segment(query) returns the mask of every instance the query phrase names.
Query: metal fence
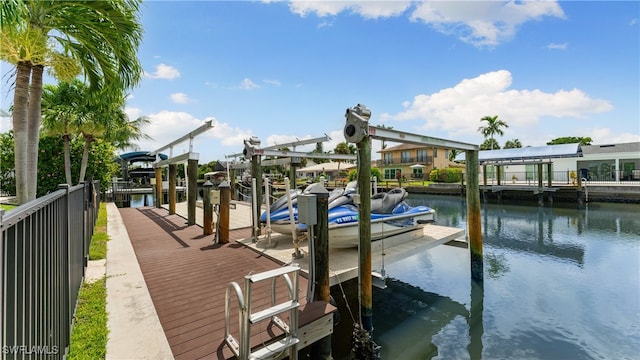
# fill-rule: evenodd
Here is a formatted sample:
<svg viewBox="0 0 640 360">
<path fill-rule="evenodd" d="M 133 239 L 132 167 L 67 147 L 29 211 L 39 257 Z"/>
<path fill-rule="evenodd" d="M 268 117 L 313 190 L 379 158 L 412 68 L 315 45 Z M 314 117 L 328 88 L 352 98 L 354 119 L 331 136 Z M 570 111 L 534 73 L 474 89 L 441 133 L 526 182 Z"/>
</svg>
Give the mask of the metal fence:
<svg viewBox="0 0 640 360">
<path fill-rule="evenodd" d="M 67 353 L 79 289 L 82 283 L 87 262 L 90 243 L 99 208 L 100 194 L 98 182 L 87 182 L 76 186 L 61 185 L 57 191 L 6 212 L 0 210 L 0 228 L 2 235 L 0 254 L 0 359 L 63 359 Z"/>
<path fill-rule="evenodd" d="M 579 177 L 584 182 L 591 184 L 616 185 L 623 185 L 640 184 L 640 176 L 632 176 L 632 172 L 618 171 L 612 171 L 604 173 L 568 171 L 552 171 L 551 176 L 551 181 L 553 186 L 564 185 L 576 185 Z M 538 181 L 538 171 L 514 172 L 505 171 L 500 173 L 501 185 L 515 184 L 536 185 Z M 496 171 L 487 172 L 487 185 L 493 185 L 497 183 Z M 542 174 L 542 179 L 545 187 L 549 180 L 549 175 L 545 169 Z M 482 172 L 481 175 L 481 185 L 482 183 Z"/>
</svg>

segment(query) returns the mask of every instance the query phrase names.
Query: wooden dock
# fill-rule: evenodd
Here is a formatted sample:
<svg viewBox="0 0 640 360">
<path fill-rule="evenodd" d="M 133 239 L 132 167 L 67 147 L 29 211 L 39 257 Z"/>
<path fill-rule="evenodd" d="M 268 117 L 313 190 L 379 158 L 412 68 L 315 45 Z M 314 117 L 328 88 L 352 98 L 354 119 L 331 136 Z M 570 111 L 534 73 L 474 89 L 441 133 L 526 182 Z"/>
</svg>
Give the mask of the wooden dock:
<svg viewBox="0 0 640 360">
<path fill-rule="evenodd" d="M 280 266 L 270 259 L 234 241 L 250 236 L 250 228 L 233 229 L 230 233 L 231 243 L 224 245 L 211 245 L 213 236 L 203 236 L 200 226 L 187 226 L 184 218 L 177 215 L 168 215 L 167 209 L 141 208 L 119 208 L 155 308 L 175 359 L 227 359 L 232 358 L 232 351 L 223 343 L 225 328 L 225 293 L 227 285 L 234 280 L 243 287 L 245 275 L 271 270 Z M 329 322 L 323 326 L 332 332 L 331 306 L 320 302 L 305 304 L 307 281 L 300 275 L 300 299 L 303 306 L 300 312 L 300 332 L 303 336 L 301 348 L 317 340 L 317 334 L 308 330 L 320 326 L 318 322 L 324 320 Z M 259 345 L 278 335 L 278 329 L 265 323 L 252 329 L 251 347 Z M 270 306 L 270 284 L 254 288 L 252 306 L 255 311 Z M 237 339 L 239 330 L 237 300 L 234 296 L 231 303 L 231 332 Z"/>
<path fill-rule="evenodd" d="M 332 313 L 336 308 L 322 302 L 305 303 L 309 260 L 307 240 L 300 243 L 300 249 L 305 255 L 300 259 L 292 259 L 294 249 L 291 236 L 273 233 L 271 240 L 275 247 L 265 246 L 268 241 L 263 235 L 256 244 L 251 240 L 251 207 L 244 203 L 235 201 L 236 205 L 230 212 L 230 244 L 212 244 L 213 235 L 204 235 L 200 225 L 186 226 L 186 203 L 178 203 L 176 209 L 177 215 L 169 215 L 166 208 L 119 208 L 155 308 L 175 359 L 193 359 L 197 358 L 228 359 L 234 355 L 224 343 L 225 321 L 225 292 L 229 283 L 235 281 L 243 288 L 245 276 L 269 270 L 294 262 L 300 265 L 299 297 L 301 301 L 300 324 L 301 343 L 300 349 L 333 332 Z M 373 269 L 380 269 L 383 252 L 388 263 L 445 243 L 466 246 L 463 230 L 429 224 L 422 229 L 372 242 Z M 358 249 L 330 249 L 330 285 L 357 277 Z M 280 334 L 279 329 L 265 324 L 252 330 L 251 346 L 254 347 Z M 270 306 L 270 283 L 254 289 L 253 310 L 259 310 Z M 237 299 L 233 297 L 231 312 L 231 334 L 238 339 L 239 325 Z M 196 224 L 202 224 L 202 208 L 196 208 Z"/>
<path fill-rule="evenodd" d="M 448 243 L 457 246 L 467 246 L 463 240 L 464 236 L 464 230 L 456 228 L 428 224 L 423 228 L 372 242 L 372 266 L 373 270 L 382 268 L 382 259 L 384 253 L 384 261 L 388 263 L 402 259 L 417 253 L 425 251 L 436 246 Z M 300 259 L 292 259 L 292 255 L 295 250 L 291 235 L 273 233 L 270 244 L 265 235 L 261 236 L 258 242 L 253 242 L 251 238 L 240 240 L 240 242 L 283 264 L 294 262 L 299 264 L 306 276 L 309 268 L 308 241 L 303 241 L 299 247 L 304 256 Z M 329 256 L 330 286 L 358 277 L 358 247 L 342 249 L 330 248 Z"/>
</svg>

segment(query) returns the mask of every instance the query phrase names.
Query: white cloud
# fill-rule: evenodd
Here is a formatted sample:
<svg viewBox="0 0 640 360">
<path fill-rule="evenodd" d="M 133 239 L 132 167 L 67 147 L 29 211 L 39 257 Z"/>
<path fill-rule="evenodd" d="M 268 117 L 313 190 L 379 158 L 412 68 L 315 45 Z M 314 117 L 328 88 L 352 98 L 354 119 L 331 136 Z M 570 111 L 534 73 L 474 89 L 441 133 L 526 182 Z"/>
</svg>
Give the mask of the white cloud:
<svg viewBox="0 0 640 360">
<path fill-rule="evenodd" d="M 193 102 L 193 100 L 188 97 L 187 94 L 183 93 L 174 93 L 170 95 L 171 100 L 175 103 L 181 104 L 185 104 Z"/>
<path fill-rule="evenodd" d="M 11 116 L 0 116 L 0 132 L 4 132 L 8 131 L 12 129 L 12 120 Z"/>
<path fill-rule="evenodd" d="M 196 118 L 190 114 L 185 112 L 174 112 L 165 110 L 160 112 L 152 114 L 146 114 L 150 121 L 142 130 L 151 137 L 151 140 L 140 140 L 138 145 L 141 150 L 146 151 L 152 151 L 173 141 L 192 130 L 202 125 L 203 121 Z M 182 153 L 184 149 L 188 149 L 188 143 L 180 144 L 174 149 L 174 155 Z M 130 119 L 133 119 L 130 114 L 139 110 L 133 108 L 124 110 L 130 115 Z M 177 129 L 184 129 L 184 132 L 175 131 Z"/>
<path fill-rule="evenodd" d="M 458 37 L 461 41 L 469 43 L 475 46 L 495 46 L 512 38 L 520 25 L 532 20 L 538 20 L 547 16 L 565 18 L 565 13 L 556 1 L 523 1 L 519 2 L 511 1 L 506 2 L 490 1 L 421 1 L 417 2 L 401 1 L 303 1 L 291 1 L 289 5 L 290 11 L 303 17 L 313 13 L 320 17 L 335 16 L 342 12 L 356 13 L 366 19 L 373 19 L 402 16 L 406 13 L 411 21 L 422 22 L 440 32 Z"/>
<path fill-rule="evenodd" d="M 477 134 L 480 118 L 487 115 L 497 115 L 512 127 L 525 129 L 537 125 L 542 117 L 552 117 L 566 119 L 575 119 L 584 118 L 589 114 L 606 112 L 614 109 L 607 100 L 593 98 L 579 89 L 561 90 L 551 93 L 540 90 L 510 89 L 513 77 L 509 71 L 501 70 L 483 74 L 471 79 L 465 79 L 454 86 L 431 94 L 421 94 L 403 104 L 406 110 L 394 115 L 386 114 L 381 115 L 381 120 L 423 120 L 423 130 L 443 130 L 452 135 L 466 135 Z"/>
<path fill-rule="evenodd" d="M 240 85 L 240 88 L 246 90 L 250 90 L 255 89 L 260 87 L 260 86 L 254 83 L 251 79 L 247 78 L 243 79 Z"/>
<path fill-rule="evenodd" d="M 264 83 L 269 85 L 278 87 L 282 85 L 280 81 L 276 80 L 263 80 Z"/>
<path fill-rule="evenodd" d="M 289 7 L 292 12 L 303 17 L 314 12 L 318 17 L 334 16 L 344 11 L 350 11 L 368 19 L 374 19 L 384 17 L 398 16 L 408 9 L 411 5 L 411 1 L 308 1 L 305 0 L 301 1 L 291 1 Z"/>
<path fill-rule="evenodd" d="M 242 151 L 243 147 L 243 141 L 253 135 L 251 129 L 243 129 L 232 126 L 228 123 L 215 120 L 213 122 L 214 128 L 205 134 L 209 137 L 220 140 L 222 144 L 230 147 L 229 153 L 237 153 Z"/>
<path fill-rule="evenodd" d="M 590 129 L 582 129 L 580 134 L 575 136 L 591 137 L 593 141 L 592 144 L 615 144 L 619 143 L 640 142 L 640 128 L 638 129 L 639 133 L 617 133 L 613 132 L 610 128 L 605 128 L 597 127 Z"/>
<path fill-rule="evenodd" d="M 180 72 L 175 68 L 171 66 L 163 64 L 158 64 L 154 73 L 149 73 L 145 72 L 144 75 L 145 77 L 153 79 L 170 79 L 168 80 L 174 79 L 180 77 Z"/>
<path fill-rule="evenodd" d="M 568 47 L 568 43 L 557 44 L 555 43 L 549 43 L 551 44 L 547 45 L 547 49 L 554 50 L 566 50 Z"/>
<path fill-rule="evenodd" d="M 564 13 L 559 4 L 553 1 L 527 1 L 519 2 L 475 1 L 469 2 L 447 1 L 437 1 L 433 2 L 421 2 L 409 18 L 414 21 L 421 21 L 432 26 L 438 31 L 448 34 L 453 34 L 463 41 L 478 46 L 494 46 L 513 37 L 517 29 L 521 24 L 533 20 L 539 20 L 543 17 L 548 16 L 564 18 Z"/>
<path fill-rule="evenodd" d="M 134 120 L 142 116 L 142 111 L 140 108 L 130 107 L 126 107 L 125 110 L 125 112 L 130 120 Z"/>
</svg>

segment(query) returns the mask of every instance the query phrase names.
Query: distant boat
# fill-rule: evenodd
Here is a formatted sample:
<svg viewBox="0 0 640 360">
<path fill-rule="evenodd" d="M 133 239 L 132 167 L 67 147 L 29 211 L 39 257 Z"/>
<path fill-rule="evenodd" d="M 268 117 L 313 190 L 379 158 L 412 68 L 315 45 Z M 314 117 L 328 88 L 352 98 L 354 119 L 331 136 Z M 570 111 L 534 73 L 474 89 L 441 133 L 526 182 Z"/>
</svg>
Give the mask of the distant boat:
<svg viewBox="0 0 640 360">
<path fill-rule="evenodd" d="M 403 188 L 396 188 L 387 192 L 375 194 L 371 198 L 371 241 L 380 239 L 421 228 L 426 224 L 435 220 L 435 210 L 426 206 L 410 207 L 405 200 L 408 194 Z M 329 246 L 335 248 L 344 248 L 357 247 L 359 242 L 358 209 L 353 200 L 353 196 L 357 191 L 357 182 L 351 182 L 344 189 L 340 188 L 333 190 L 329 195 L 328 227 L 329 231 Z M 291 225 L 286 193 L 270 207 L 270 221 L 272 230 L 284 234 L 291 232 Z M 309 193 L 316 184 L 312 184 L 303 192 L 299 190 L 290 190 L 292 201 L 292 210 L 297 232 L 306 232 L 306 224 L 298 224 L 297 196 L 303 193 Z M 261 214 L 260 222 L 266 223 L 266 211 Z"/>
</svg>

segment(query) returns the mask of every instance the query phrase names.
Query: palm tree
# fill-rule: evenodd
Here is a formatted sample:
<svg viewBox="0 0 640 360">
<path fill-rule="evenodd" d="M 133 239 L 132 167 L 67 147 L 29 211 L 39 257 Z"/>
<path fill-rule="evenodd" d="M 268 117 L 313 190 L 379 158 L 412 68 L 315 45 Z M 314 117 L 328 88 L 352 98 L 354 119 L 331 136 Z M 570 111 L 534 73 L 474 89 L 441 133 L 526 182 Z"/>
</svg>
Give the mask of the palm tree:
<svg viewBox="0 0 640 360">
<path fill-rule="evenodd" d="M 57 86 L 49 84 L 45 85 L 42 100 L 42 110 L 43 130 L 47 135 L 54 136 L 62 136 L 64 144 L 64 156 L 65 176 L 67 184 L 72 185 L 70 150 L 70 144 L 72 136 L 76 134 L 76 126 L 78 122 L 79 111 L 82 107 L 83 95 L 86 91 L 86 86 L 80 80 L 76 79 L 71 82 L 60 82 Z"/>
<path fill-rule="evenodd" d="M 513 148 L 522 148 L 522 145 L 519 139 L 514 139 L 512 140 L 508 140 L 505 144 L 504 148 L 506 149 Z"/>
<path fill-rule="evenodd" d="M 42 75 L 45 67 L 50 67 L 55 78 L 68 81 L 81 74 L 88 79 L 92 93 L 99 90 L 103 96 L 116 96 L 139 81 L 142 71 L 136 55 L 143 31 L 137 16 L 141 0 L 106 0 L 102 1 L 82 0 L 6 0 L 0 6 L 0 23 L 2 27 L 0 38 L 0 59 L 16 65 L 13 111 L 13 125 L 15 140 L 16 200 L 21 204 L 34 199 L 36 195 L 38 143 L 41 117 Z"/>
<path fill-rule="evenodd" d="M 492 140 L 494 140 L 494 135 L 499 134 L 497 135 L 503 136 L 504 132 L 501 128 L 508 128 L 508 125 L 503 121 L 498 119 L 498 115 L 493 116 L 485 116 L 479 121 L 485 121 L 488 123 L 484 126 L 479 126 L 478 130 L 485 138 L 489 138 Z M 492 145 L 491 150 L 493 150 L 494 141 L 490 141 Z"/>
<path fill-rule="evenodd" d="M 449 159 L 452 163 L 455 159 L 462 151 L 458 149 L 451 149 L 449 152 Z"/>
</svg>

